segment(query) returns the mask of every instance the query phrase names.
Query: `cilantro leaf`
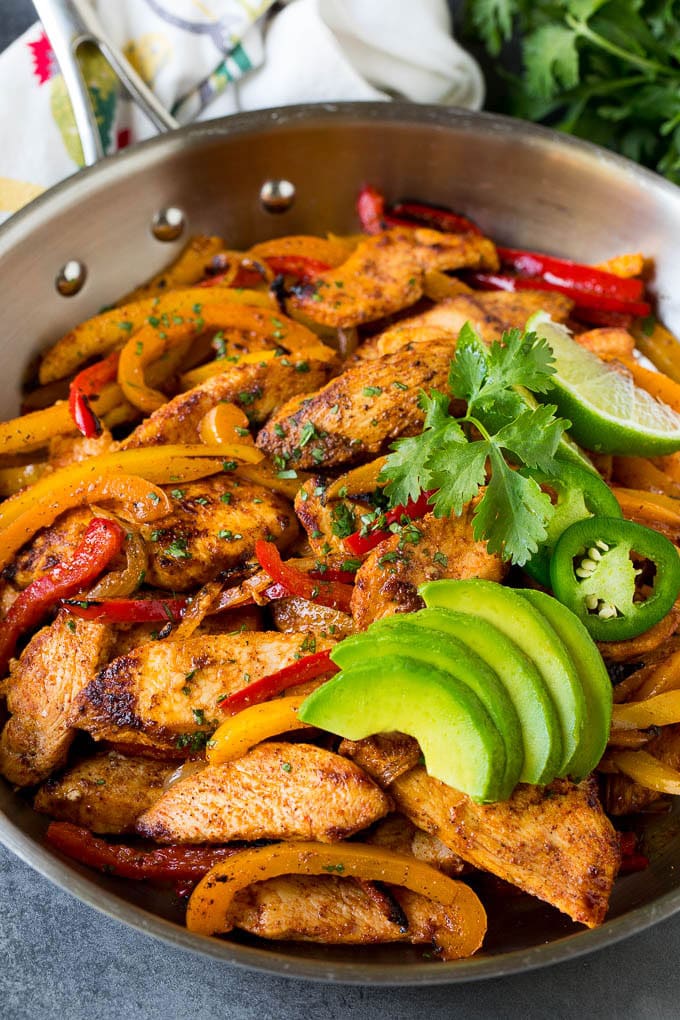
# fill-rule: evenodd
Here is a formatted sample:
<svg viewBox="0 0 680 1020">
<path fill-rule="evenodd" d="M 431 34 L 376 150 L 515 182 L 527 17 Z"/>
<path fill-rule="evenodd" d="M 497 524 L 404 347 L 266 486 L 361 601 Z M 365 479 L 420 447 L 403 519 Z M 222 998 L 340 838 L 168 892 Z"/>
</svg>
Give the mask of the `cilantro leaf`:
<svg viewBox="0 0 680 1020">
<path fill-rule="evenodd" d="M 409 499 L 416 500 L 425 487 L 424 480 L 427 476 L 427 464 L 438 443 L 439 430 L 428 430 L 417 436 L 397 440 L 392 446 L 386 463 L 379 476 L 379 481 L 389 480 L 384 490 L 390 501 L 391 506 L 406 504 Z"/>
<path fill-rule="evenodd" d="M 503 334 L 501 343 L 495 342 L 490 347 L 488 357 L 488 381 L 481 395 L 486 396 L 495 391 L 521 385 L 535 392 L 545 392 L 551 387 L 551 377 L 554 373 L 554 358 L 549 344 L 534 333 L 526 333 L 517 329 L 513 329 Z"/>
<path fill-rule="evenodd" d="M 422 391 L 419 396 L 418 401 L 420 407 L 425 414 L 424 428 L 434 430 L 444 428 L 450 424 L 452 420 L 449 413 L 450 398 L 438 390 L 432 389 L 429 395 Z"/>
<path fill-rule="evenodd" d="M 478 0 L 472 5 L 471 16 L 471 21 L 482 37 L 491 55 L 497 55 L 501 47 L 501 43 L 509 39 L 512 32 L 512 21 L 519 8 L 518 0 Z"/>
<path fill-rule="evenodd" d="M 487 348 L 480 339 L 467 321 L 460 331 L 456 348 L 456 357 L 451 362 L 448 378 L 449 387 L 453 395 L 470 403 L 478 397 L 485 383 L 488 372 L 488 357 Z"/>
<path fill-rule="evenodd" d="M 556 95 L 562 85 L 567 90 L 577 85 L 579 80 L 579 58 L 576 44 L 577 36 L 575 32 L 564 25 L 547 23 L 528 35 L 524 42 L 523 55 L 527 86 L 538 97 L 548 99 Z"/>
<path fill-rule="evenodd" d="M 521 566 L 537 551 L 538 545 L 546 540 L 547 534 L 545 524 L 554 512 L 549 496 L 542 491 L 534 479 L 525 478 L 506 464 L 499 449 L 492 445 L 489 451 L 491 474 L 485 493 L 476 509 L 473 521 L 473 533 L 476 540 L 486 540 L 489 552 L 494 553 Z"/>
<path fill-rule="evenodd" d="M 453 443 L 444 447 L 438 446 L 429 459 L 426 483 L 428 489 L 438 489 L 433 501 L 435 517 L 450 516 L 452 512 L 458 517 L 462 512 L 463 506 L 476 496 L 480 486 L 484 484 L 486 476 L 486 461 L 489 454 L 491 445 L 487 440 Z"/>
<path fill-rule="evenodd" d="M 554 457 L 563 433 L 571 424 L 568 420 L 553 417 L 557 409 L 554 405 L 539 405 L 538 407 L 525 410 L 514 420 L 499 430 L 494 437 L 494 443 L 499 447 L 507 449 L 517 456 L 527 467 L 539 469 L 547 473 L 554 473 L 557 469 Z"/>
</svg>

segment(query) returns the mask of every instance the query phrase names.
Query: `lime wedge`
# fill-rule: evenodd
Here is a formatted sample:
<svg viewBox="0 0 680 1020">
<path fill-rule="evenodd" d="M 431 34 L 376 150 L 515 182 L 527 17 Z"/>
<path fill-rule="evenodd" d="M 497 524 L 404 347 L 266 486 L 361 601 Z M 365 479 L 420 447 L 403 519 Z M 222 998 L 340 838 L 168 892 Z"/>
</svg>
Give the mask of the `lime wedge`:
<svg viewBox="0 0 680 1020">
<path fill-rule="evenodd" d="M 651 456 L 680 451 L 680 415 L 635 385 L 631 376 L 625 369 L 604 362 L 594 354 L 578 344 L 564 326 L 554 323 L 546 313 L 538 312 L 529 319 L 526 328 L 547 340 L 555 357 L 556 374 L 553 378 L 553 387 L 542 400 L 557 404 L 560 414 L 572 421 L 571 437 L 589 450 L 602 453 L 635 456 Z"/>
</svg>

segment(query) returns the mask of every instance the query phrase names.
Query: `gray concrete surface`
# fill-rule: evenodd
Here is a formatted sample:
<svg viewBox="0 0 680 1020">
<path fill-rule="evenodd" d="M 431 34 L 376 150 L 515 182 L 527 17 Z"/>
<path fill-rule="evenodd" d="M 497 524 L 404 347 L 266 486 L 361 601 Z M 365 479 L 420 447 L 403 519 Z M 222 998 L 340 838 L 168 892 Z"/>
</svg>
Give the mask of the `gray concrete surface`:
<svg viewBox="0 0 680 1020">
<path fill-rule="evenodd" d="M 508 1017 L 535 1020 L 564 1018 L 664 1020 L 680 1015 L 680 916 L 600 953 L 566 965 L 503 980 L 433 989 L 376 989 L 330 986 L 276 979 L 235 969 L 169 948 L 93 911 L 54 887 L 0 847 L 0 1019 L 5 1020 L 42 1020 L 47 1017 L 68 1020 L 171 1020 L 175 1018 L 249 1020 L 360 1018 L 364 1020 L 433 1020 L 455 1016 L 465 1020 Z M 28 0 L 0 0 L 0 51 L 32 22 L 32 7 Z M 11 124 L 2 124 L 2 133 L 11 130 Z"/>
</svg>

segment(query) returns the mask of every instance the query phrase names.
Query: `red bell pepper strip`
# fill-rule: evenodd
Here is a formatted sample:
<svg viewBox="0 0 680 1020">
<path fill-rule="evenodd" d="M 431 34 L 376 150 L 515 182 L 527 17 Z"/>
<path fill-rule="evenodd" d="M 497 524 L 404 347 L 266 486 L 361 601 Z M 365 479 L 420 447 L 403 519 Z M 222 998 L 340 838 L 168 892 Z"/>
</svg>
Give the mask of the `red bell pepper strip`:
<svg viewBox="0 0 680 1020">
<path fill-rule="evenodd" d="M 643 854 L 638 851 L 638 839 L 635 833 L 631 832 L 619 832 L 619 839 L 622 857 L 619 872 L 620 874 L 631 873 L 645 870 L 649 865 L 649 859 Z"/>
<path fill-rule="evenodd" d="M 644 286 L 643 281 L 637 278 L 622 278 L 608 272 L 568 260 L 533 252 L 501 247 L 497 247 L 497 251 L 503 265 L 507 266 L 526 276 L 543 278 L 547 282 L 616 298 L 623 301 L 639 301 L 643 296 Z"/>
<path fill-rule="evenodd" d="M 95 836 L 87 829 L 65 822 L 51 822 L 47 830 L 46 839 L 49 844 L 65 855 L 89 867 L 124 878 L 141 880 L 146 879 L 156 882 L 188 881 L 200 879 L 216 864 L 238 851 L 232 847 L 170 846 L 145 849 L 121 844 L 113 844 Z"/>
<path fill-rule="evenodd" d="M 115 521 L 107 518 L 94 518 L 89 524 L 79 544 L 70 559 L 53 567 L 48 573 L 32 582 L 18 597 L 12 605 L 0 629 L 0 676 L 4 674 L 21 635 L 37 626 L 53 605 L 63 598 L 68 598 L 89 585 L 98 577 L 123 547 L 125 536 L 124 528 Z"/>
<path fill-rule="evenodd" d="M 118 368 L 119 352 L 115 351 L 106 358 L 84 369 L 75 376 L 69 387 L 69 408 L 71 416 L 80 432 L 89 439 L 100 435 L 102 431 L 101 422 L 91 407 L 90 399 L 99 395 L 105 385 L 116 380 Z"/>
<path fill-rule="evenodd" d="M 304 282 L 309 282 L 322 273 L 332 268 L 329 264 L 306 256 L 292 255 L 270 256 L 263 259 L 272 271 L 277 275 L 293 276 Z"/>
<path fill-rule="evenodd" d="M 357 213 L 363 230 L 370 234 L 380 233 L 385 228 L 384 218 L 385 210 L 385 200 L 383 195 L 370 185 L 363 185 L 359 192 L 357 200 Z"/>
<path fill-rule="evenodd" d="M 399 217 L 404 224 L 411 220 L 410 226 L 414 226 L 413 221 L 427 227 L 450 233 L 473 233 L 481 236 L 482 232 L 474 222 L 462 215 L 453 212 L 445 208 L 414 201 L 401 201 L 390 207 L 389 216 Z"/>
<path fill-rule="evenodd" d="M 250 706 L 263 702 L 292 687 L 318 677 L 338 672 L 338 668 L 330 659 L 330 649 L 305 656 L 294 663 L 262 678 L 250 684 L 246 687 L 226 697 L 219 702 L 220 709 L 233 715 Z"/>
<path fill-rule="evenodd" d="M 422 492 L 416 500 L 410 500 L 404 505 L 399 505 L 384 514 L 384 520 L 387 525 L 401 522 L 402 517 L 406 516 L 411 520 L 419 519 L 432 510 L 429 500 L 433 490 Z M 347 537 L 344 541 L 345 547 L 355 555 L 362 556 L 371 551 L 383 541 L 391 536 L 392 532 L 382 528 L 377 528 L 365 534 L 358 531 Z"/>
<path fill-rule="evenodd" d="M 490 272 L 470 272 L 465 274 L 466 280 L 481 289 L 492 290 L 503 290 L 512 292 L 524 290 L 541 290 L 561 293 L 572 299 L 582 318 L 586 319 L 589 310 L 623 313 L 636 317 L 647 317 L 652 309 L 647 302 L 624 301 L 606 294 L 598 294 L 551 282 L 541 278 Z"/>
<path fill-rule="evenodd" d="M 318 581 L 301 571 L 283 562 L 275 543 L 258 540 L 255 544 L 255 555 L 262 569 L 266 571 L 274 581 L 284 586 L 291 595 L 298 596 L 346 613 L 350 613 L 350 602 L 353 588 L 349 585 L 334 581 Z"/>
<path fill-rule="evenodd" d="M 116 598 L 94 601 L 84 601 L 66 600 L 61 604 L 69 614 L 81 619 L 98 621 L 107 624 L 161 622 L 176 622 L 182 617 L 189 600 L 183 596 L 169 599 L 147 598 Z"/>
</svg>

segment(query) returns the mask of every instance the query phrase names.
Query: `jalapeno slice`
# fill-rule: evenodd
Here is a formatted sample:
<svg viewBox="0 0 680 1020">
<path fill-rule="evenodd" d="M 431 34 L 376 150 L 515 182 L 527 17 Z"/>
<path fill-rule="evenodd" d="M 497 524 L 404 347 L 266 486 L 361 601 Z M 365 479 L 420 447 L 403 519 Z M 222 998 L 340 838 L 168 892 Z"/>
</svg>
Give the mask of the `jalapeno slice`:
<svg viewBox="0 0 680 1020">
<path fill-rule="evenodd" d="M 537 469 L 523 469 L 521 473 L 536 480 L 542 488 L 550 493 L 553 500 L 554 513 L 546 525 L 547 539 L 522 569 L 546 588 L 551 586 L 550 571 L 550 560 L 558 539 L 575 522 L 597 516 L 613 518 L 623 516 L 613 492 L 597 474 L 569 463 L 561 463 L 558 474 L 552 477 Z"/>
<path fill-rule="evenodd" d="M 580 618 L 594 639 L 600 641 L 625 640 L 645 632 L 668 613 L 680 593 L 680 557 L 676 548 L 667 538 L 652 529 L 621 519 L 602 517 L 591 517 L 571 525 L 558 540 L 550 564 L 551 584 L 556 597 Z"/>
</svg>

